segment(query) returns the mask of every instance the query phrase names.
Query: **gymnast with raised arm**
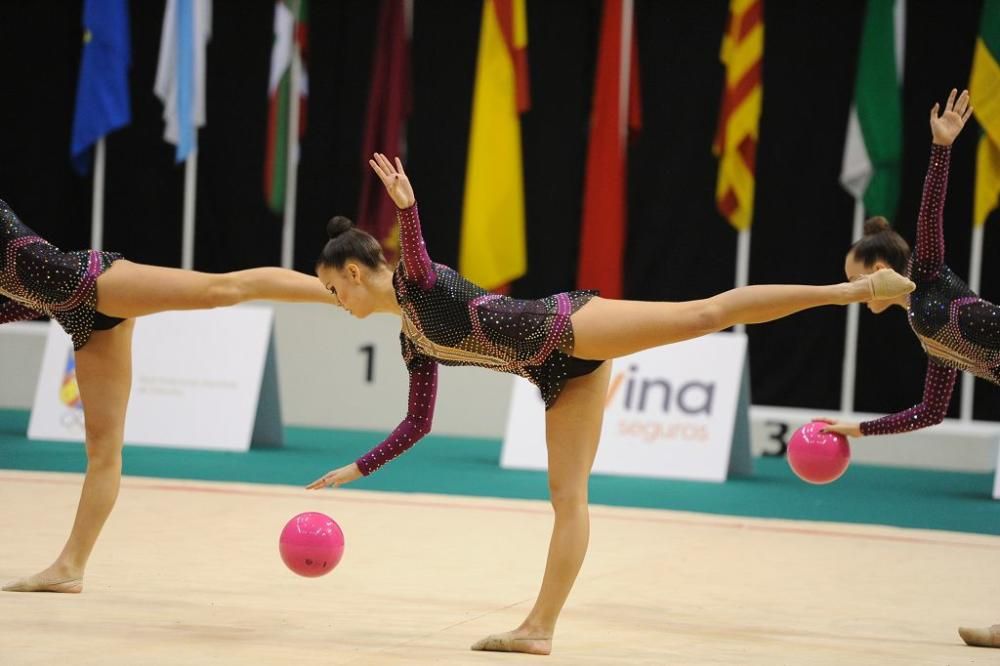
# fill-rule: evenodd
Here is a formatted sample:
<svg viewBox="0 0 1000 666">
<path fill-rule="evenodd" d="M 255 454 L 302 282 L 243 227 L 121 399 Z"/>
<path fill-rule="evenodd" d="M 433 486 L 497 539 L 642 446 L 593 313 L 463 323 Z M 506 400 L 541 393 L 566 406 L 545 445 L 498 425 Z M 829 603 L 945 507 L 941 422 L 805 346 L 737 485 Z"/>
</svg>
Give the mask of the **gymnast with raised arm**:
<svg viewBox="0 0 1000 666">
<path fill-rule="evenodd" d="M 937 102 L 930 111 L 931 153 L 917 223 L 916 244 L 912 253 L 908 244 L 881 216 L 865 222 L 864 236 L 851 247 L 845 259 L 845 271 L 848 279 L 863 278 L 888 266 L 909 276 L 916 284 L 915 291 L 891 299 L 869 302 L 868 307 L 876 315 L 895 305 L 906 309 L 910 327 L 921 343 L 928 358 L 922 400 L 917 405 L 896 413 L 858 424 L 828 420 L 827 430 L 855 437 L 909 432 L 931 426 L 944 421 L 959 372 L 964 371 L 996 384 L 1000 384 L 1000 307 L 979 297 L 945 264 L 943 214 L 952 144 L 972 114 L 968 90 L 959 93 L 953 88 L 942 112 Z M 959 628 L 959 634 L 968 645 L 1000 647 L 1000 624 L 982 628 Z"/>
<path fill-rule="evenodd" d="M 373 313 L 391 313 L 401 318 L 400 344 L 409 376 L 409 401 L 405 418 L 386 440 L 350 464 L 330 471 L 308 486 L 313 489 L 341 485 L 374 472 L 413 446 L 430 429 L 436 398 L 438 364 L 480 366 L 525 377 L 538 387 L 545 404 L 550 497 L 555 518 L 541 590 L 531 611 L 518 628 L 481 639 L 471 649 L 549 654 L 558 617 L 582 564 L 589 539 L 588 479 L 599 441 L 610 370 L 609 359 L 723 330 L 737 324 L 767 322 L 812 307 L 898 298 L 913 289 L 912 282 L 888 268 L 856 280 L 827 286 L 761 285 L 738 288 L 705 299 L 686 302 L 645 302 L 605 299 L 585 290 L 563 293 L 536 300 L 521 300 L 489 293 L 446 266 L 432 262 L 424 245 L 415 197 L 401 162 L 376 153 L 370 163 L 398 208 L 402 258 L 394 269 L 387 264 L 377 241 L 341 216 L 328 223 L 329 239 L 317 263 L 318 277 L 352 315 L 361 319 Z"/>
</svg>

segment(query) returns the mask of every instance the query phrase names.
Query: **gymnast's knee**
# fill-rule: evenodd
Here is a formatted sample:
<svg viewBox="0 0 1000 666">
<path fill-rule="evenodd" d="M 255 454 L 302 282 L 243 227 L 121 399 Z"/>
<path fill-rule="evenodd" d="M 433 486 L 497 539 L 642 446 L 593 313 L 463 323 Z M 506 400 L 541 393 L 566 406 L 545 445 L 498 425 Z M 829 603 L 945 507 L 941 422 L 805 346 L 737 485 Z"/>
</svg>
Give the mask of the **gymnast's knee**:
<svg viewBox="0 0 1000 666">
<path fill-rule="evenodd" d="M 588 498 L 586 490 L 586 483 L 584 483 L 582 488 L 575 487 L 575 484 L 566 484 L 550 481 L 549 487 L 550 491 L 550 502 L 554 510 L 558 514 L 566 514 L 586 509 L 588 505 Z"/>
<path fill-rule="evenodd" d="M 88 462 L 88 467 L 120 465 L 124 440 L 124 420 L 123 415 L 117 415 L 110 410 L 107 414 L 92 410 L 88 410 L 85 406 L 84 415 L 85 437 L 85 446 Z"/>
<path fill-rule="evenodd" d="M 86 433 L 86 448 L 88 469 L 121 469 L 122 459 L 123 438 L 120 432 L 115 432 L 111 429 L 105 430 L 98 427 L 92 427 L 88 425 Z"/>
</svg>

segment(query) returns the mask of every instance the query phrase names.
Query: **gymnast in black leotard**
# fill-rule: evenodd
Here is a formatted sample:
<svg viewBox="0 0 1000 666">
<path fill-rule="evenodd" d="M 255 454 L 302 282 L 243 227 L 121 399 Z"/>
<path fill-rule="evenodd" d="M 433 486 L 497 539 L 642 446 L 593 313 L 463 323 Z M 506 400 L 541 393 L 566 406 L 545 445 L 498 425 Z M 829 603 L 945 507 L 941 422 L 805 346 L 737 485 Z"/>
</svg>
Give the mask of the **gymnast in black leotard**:
<svg viewBox="0 0 1000 666">
<path fill-rule="evenodd" d="M 125 413 L 131 382 L 131 339 L 135 317 L 167 310 L 210 308 L 256 299 L 307 301 L 335 305 L 339 302 L 314 277 L 281 268 L 260 268 L 224 274 L 212 274 L 143 265 L 124 260 L 118 253 L 95 251 L 63 252 L 25 226 L 6 203 L 0 202 L 0 323 L 48 316 L 56 320 L 71 337 L 76 355 L 76 376 L 84 411 L 87 461 L 86 475 L 75 522 L 65 547 L 52 565 L 39 573 L 3 586 L 6 591 L 81 592 L 85 566 L 102 527 L 115 502 L 119 489 Z"/>
</svg>

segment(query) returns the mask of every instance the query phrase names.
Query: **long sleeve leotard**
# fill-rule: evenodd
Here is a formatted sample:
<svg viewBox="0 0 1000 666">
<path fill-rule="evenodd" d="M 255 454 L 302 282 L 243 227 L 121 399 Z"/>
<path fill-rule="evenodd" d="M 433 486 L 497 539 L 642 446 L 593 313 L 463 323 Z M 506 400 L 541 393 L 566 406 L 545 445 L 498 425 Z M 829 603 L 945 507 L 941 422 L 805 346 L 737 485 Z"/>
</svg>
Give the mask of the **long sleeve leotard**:
<svg viewBox="0 0 1000 666">
<path fill-rule="evenodd" d="M 951 147 L 934 144 L 932 149 L 918 220 L 916 243 L 911 260 L 910 275 L 917 287 L 910 297 L 908 320 L 929 358 L 922 401 L 909 409 L 860 424 L 862 435 L 877 435 L 911 431 L 939 423 L 945 418 L 959 370 L 963 370 L 995 383 L 1000 383 L 1000 307 L 981 299 L 944 263 L 943 212 Z"/>
<path fill-rule="evenodd" d="M 570 316 L 594 296 L 594 292 L 578 291 L 563 293 L 537 300 L 521 300 L 490 293 L 467 280 L 449 267 L 431 262 L 422 236 L 418 211 L 416 205 L 397 212 L 400 229 L 400 261 L 393 275 L 393 284 L 402 319 L 400 338 L 402 353 L 409 375 L 409 398 L 406 416 L 396 429 L 381 443 L 355 462 L 365 476 L 404 452 L 430 431 L 436 398 L 438 365 L 475 366 L 516 374 L 528 379 L 538 387 L 548 409 L 554 403 L 567 380 L 594 371 L 602 362 L 573 358 L 573 334 Z"/>
</svg>

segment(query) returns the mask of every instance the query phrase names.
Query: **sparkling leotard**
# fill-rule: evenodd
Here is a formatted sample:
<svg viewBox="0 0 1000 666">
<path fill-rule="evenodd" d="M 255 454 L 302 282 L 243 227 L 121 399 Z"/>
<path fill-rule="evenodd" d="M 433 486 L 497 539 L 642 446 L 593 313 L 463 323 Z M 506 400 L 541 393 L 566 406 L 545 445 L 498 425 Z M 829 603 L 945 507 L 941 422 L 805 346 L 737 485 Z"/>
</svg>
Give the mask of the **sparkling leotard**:
<svg viewBox="0 0 1000 666">
<path fill-rule="evenodd" d="M 0 200 L 0 323 L 34 319 L 46 316 L 54 318 L 71 337 L 74 349 L 78 350 L 88 341 L 94 328 L 97 301 L 96 280 L 112 263 L 122 257 L 117 253 L 94 251 L 63 252 L 43 239 L 22 223 L 6 203 Z"/>
<path fill-rule="evenodd" d="M 910 267 L 910 276 L 917 286 L 910 296 L 909 323 L 929 357 L 922 402 L 904 411 L 859 424 L 863 435 L 888 434 L 916 430 L 941 422 L 947 411 L 958 372 L 963 370 L 1000 385 L 1000 307 L 978 297 L 944 262 L 943 212 L 951 147 L 934 144 L 918 219 L 917 239 Z"/>
<path fill-rule="evenodd" d="M 490 293 L 470 282 L 449 267 L 433 263 L 428 256 L 421 233 L 418 212 L 415 206 L 397 212 L 400 228 L 401 259 L 393 275 L 393 285 L 401 310 L 402 324 L 400 338 L 403 357 L 409 373 L 409 403 L 406 417 L 386 440 L 356 461 L 362 473 L 368 475 L 405 451 L 430 430 L 437 388 L 437 365 L 484 367 L 525 377 L 538 387 L 547 408 L 553 406 L 567 379 L 593 372 L 602 362 L 578 359 L 572 356 L 574 340 L 570 316 L 594 296 L 595 292 L 573 291 L 538 300 L 521 300 Z"/>
</svg>

